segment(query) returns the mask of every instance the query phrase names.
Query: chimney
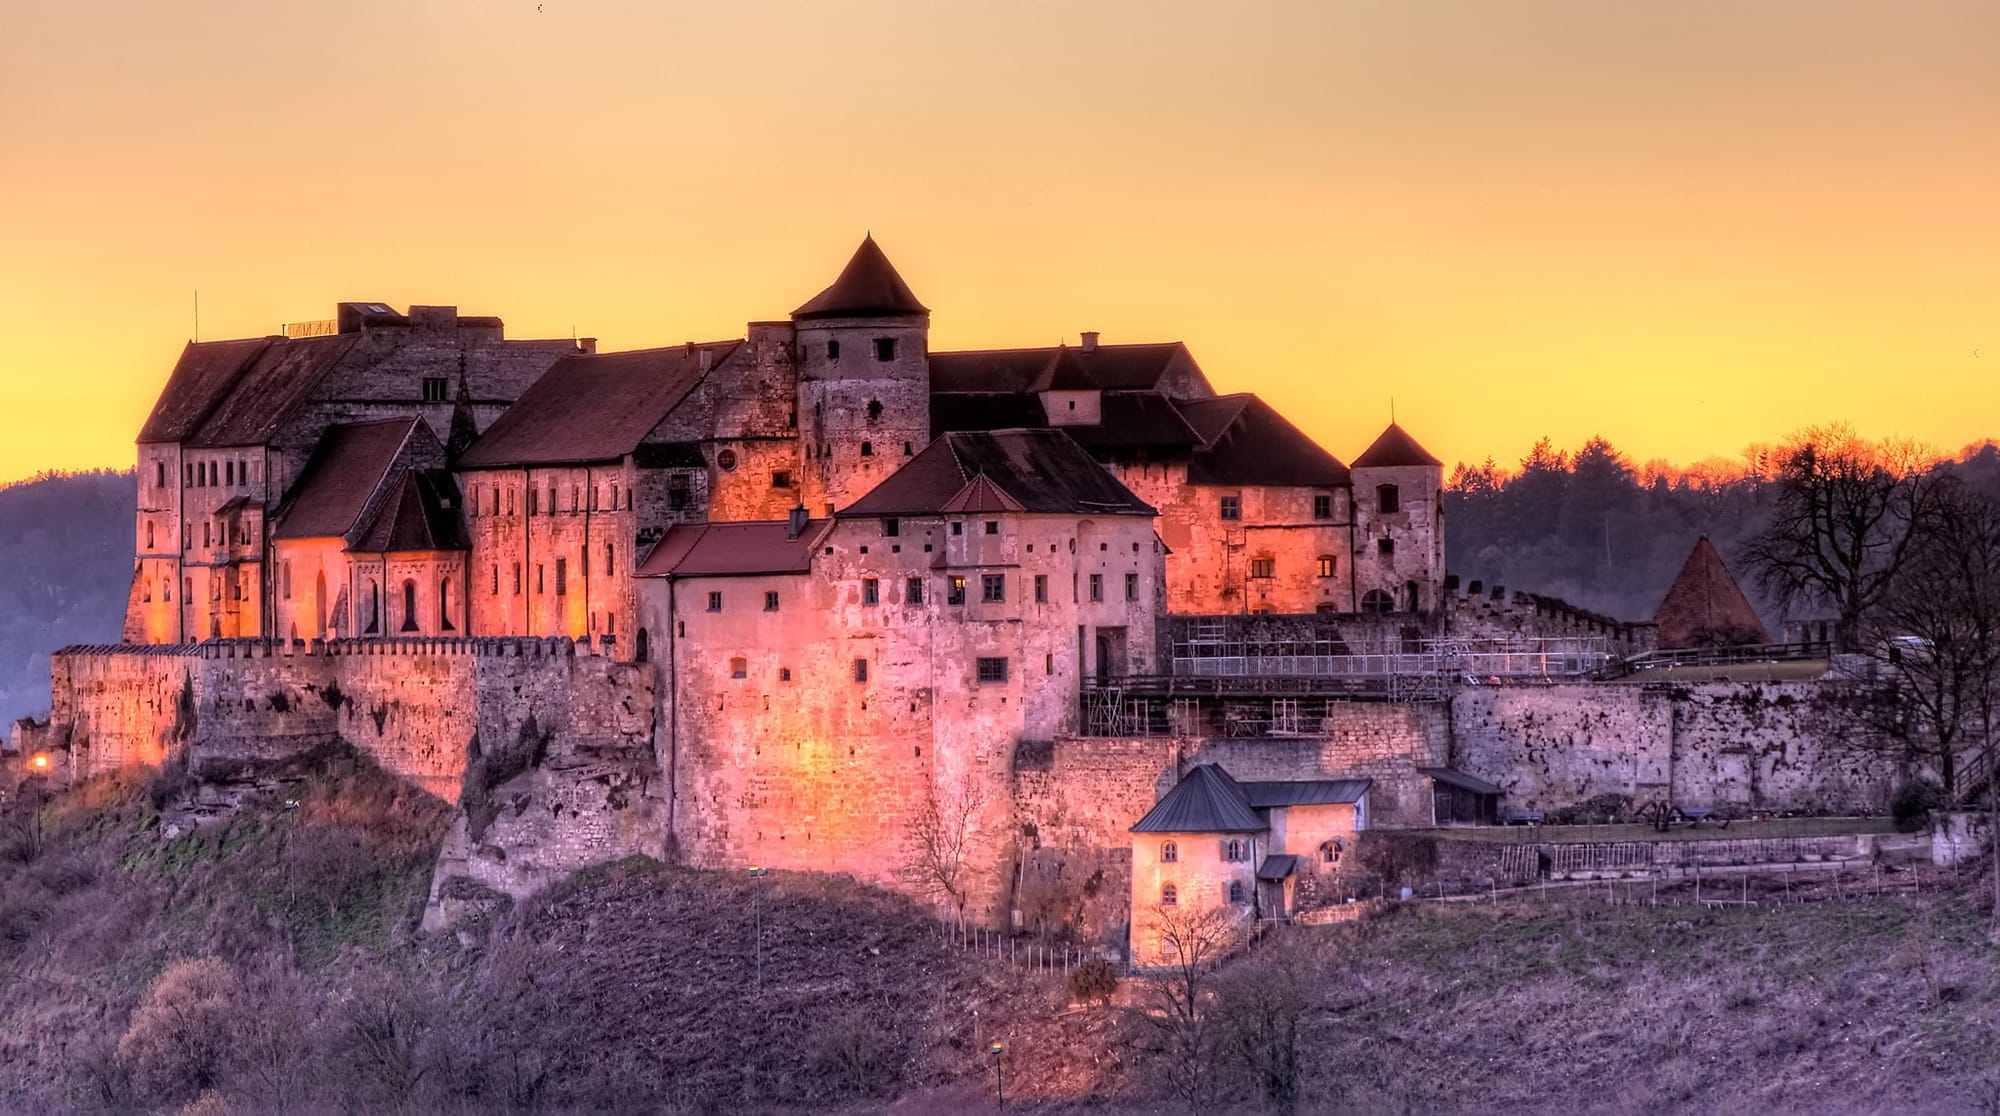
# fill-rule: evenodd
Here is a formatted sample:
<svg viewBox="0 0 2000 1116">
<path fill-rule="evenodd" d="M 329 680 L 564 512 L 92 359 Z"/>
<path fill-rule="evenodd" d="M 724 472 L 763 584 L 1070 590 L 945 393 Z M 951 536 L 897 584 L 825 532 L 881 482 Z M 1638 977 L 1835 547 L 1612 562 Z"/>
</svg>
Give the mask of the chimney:
<svg viewBox="0 0 2000 1116">
<path fill-rule="evenodd" d="M 788 538 L 796 539 L 801 536 L 809 521 L 809 514 L 802 504 L 790 509 L 788 520 Z"/>
<path fill-rule="evenodd" d="M 1081 344 L 1081 350 L 1085 353 L 1091 353 L 1097 349 L 1099 337 L 1099 331 L 1084 331 L 1080 334 Z"/>
<path fill-rule="evenodd" d="M 684 355 L 690 356 L 694 354 L 695 348 L 695 343 L 689 340 L 684 343 Z"/>
<path fill-rule="evenodd" d="M 704 348 L 699 352 L 699 370 L 704 373 L 710 370 L 712 363 L 713 350 Z"/>
</svg>

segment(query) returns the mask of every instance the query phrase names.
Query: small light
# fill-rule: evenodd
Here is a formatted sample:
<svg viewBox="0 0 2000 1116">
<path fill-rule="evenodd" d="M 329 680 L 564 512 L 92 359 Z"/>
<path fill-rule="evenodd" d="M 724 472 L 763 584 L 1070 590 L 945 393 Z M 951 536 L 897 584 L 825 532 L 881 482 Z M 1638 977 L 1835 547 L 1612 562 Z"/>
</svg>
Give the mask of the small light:
<svg viewBox="0 0 2000 1116">
<path fill-rule="evenodd" d="M 996 1041 L 989 1046 L 989 1052 L 995 1055 L 1000 1055 L 1004 1049 L 1003 1043 Z"/>
<path fill-rule="evenodd" d="M 49 757 L 45 752 L 34 756 L 31 761 L 32 766 L 38 769 L 47 769 L 51 763 Z"/>
</svg>

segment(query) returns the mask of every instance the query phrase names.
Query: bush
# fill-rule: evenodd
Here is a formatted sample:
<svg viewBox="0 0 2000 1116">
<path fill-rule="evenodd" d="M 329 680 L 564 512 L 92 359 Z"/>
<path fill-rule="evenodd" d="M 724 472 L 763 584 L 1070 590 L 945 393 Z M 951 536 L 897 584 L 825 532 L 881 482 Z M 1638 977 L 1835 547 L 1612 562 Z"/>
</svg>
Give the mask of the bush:
<svg viewBox="0 0 2000 1116">
<path fill-rule="evenodd" d="M 173 962 L 156 978 L 135 1010 L 118 1047 L 118 1058 L 140 1095 L 171 1101 L 187 1100 L 214 1087 L 220 1079 L 223 1063 L 235 1044 L 234 1039 L 243 1009 L 240 984 L 233 970 L 221 960 L 210 957 Z"/>
<path fill-rule="evenodd" d="M 1914 832 L 1923 828 L 1927 823 L 1929 813 L 1945 805 L 1945 797 L 1942 787 L 1927 779 L 1918 778 L 1905 781 L 1895 788 L 1890 799 L 1890 812 L 1898 831 Z"/>
<path fill-rule="evenodd" d="M 1118 978 L 1110 962 L 1102 958 L 1093 958 L 1084 962 L 1069 973 L 1067 980 L 1068 991 L 1072 1002 L 1090 1002 L 1107 1003 L 1118 988 Z"/>
</svg>

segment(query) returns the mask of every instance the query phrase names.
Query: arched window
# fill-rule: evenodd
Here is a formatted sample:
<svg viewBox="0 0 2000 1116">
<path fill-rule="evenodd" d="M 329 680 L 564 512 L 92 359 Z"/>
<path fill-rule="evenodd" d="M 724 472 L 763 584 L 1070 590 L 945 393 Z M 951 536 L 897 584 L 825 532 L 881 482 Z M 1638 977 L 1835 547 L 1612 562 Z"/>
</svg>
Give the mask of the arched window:
<svg viewBox="0 0 2000 1116">
<path fill-rule="evenodd" d="M 1395 604 L 1394 599 L 1388 592 L 1381 590 L 1371 590 L 1363 596 L 1361 603 L 1361 612 L 1379 614 L 1394 611 Z"/>
<path fill-rule="evenodd" d="M 1318 577 L 1329 578 L 1336 576 L 1337 570 L 1337 561 L 1335 555 L 1322 555 L 1316 559 L 1316 572 Z"/>
<path fill-rule="evenodd" d="M 417 589 L 414 580 L 406 579 L 403 583 L 403 622 L 400 628 L 401 632 L 415 632 L 419 630 L 417 607 Z"/>
<path fill-rule="evenodd" d="M 449 586 L 450 582 L 448 578 L 440 581 L 438 598 L 439 604 L 439 611 L 440 631 L 454 631 L 455 627 L 451 619 Z"/>
<path fill-rule="evenodd" d="M 1234 862 L 1243 860 L 1245 855 L 1243 842 L 1238 839 L 1228 839 L 1225 844 L 1223 860 Z"/>
<path fill-rule="evenodd" d="M 1394 513 L 1400 511 L 1400 500 L 1399 487 L 1394 484 L 1383 484 L 1377 486 L 1377 502 L 1378 510 L 1383 513 Z"/>
<path fill-rule="evenodd" d="M 145 525 L 145 545 L 150 551 L 154 546 L 155 531 L 153 522 L 147 521 Z"/>
<path fill-rule="evenodd" d="M 1233 904 L 1241 904 L 1246 902 L 1246 892 L 1242 881 L 1232 881 L 1229 885 L 1228 891 L 1229 901 Z"/>
<path fill-rule="evenodd" d="M 369 595 L 366 625 L 365 630 L 366 634 L 378 634 L 380 630 L 381 614 L 381 593 L 379 584 L 372 580 L 369 583 Z"/>
<path fill-rule="evenodd" d="M 1176 863 L 1178 858 L 1178 851 L 1176 842 L 1164 842 L 1160 848 L 1159 858 L 1162 863 Z"/>
<path fill-rule="evenodd" d="M 1160 905 L 1168 907 L 1176 906 L 1178 895 L 1176 885 L 1170 883 L 1162 886 Z"/>
<path fill-rule="evenodd" d="M 636 633 L 635 656 L 636 661 L 643 663 L 649 661 L 649 635 L 647 629 L 642 627 Z"/>
<path fill-rule="evenodd" d="M 1343 851 L 1342 842 L 1338 839 L 1333 839 L 1322 843 L 1319 849 L 1320 860 L 1323 864 L 1334 865 L 1339 864 Z"/>
</svg>

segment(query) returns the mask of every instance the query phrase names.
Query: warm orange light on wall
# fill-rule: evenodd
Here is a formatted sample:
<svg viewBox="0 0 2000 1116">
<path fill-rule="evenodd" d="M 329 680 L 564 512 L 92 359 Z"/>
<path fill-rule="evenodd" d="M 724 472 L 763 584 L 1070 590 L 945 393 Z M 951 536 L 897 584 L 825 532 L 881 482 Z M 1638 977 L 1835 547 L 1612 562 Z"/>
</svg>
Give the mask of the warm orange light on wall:
<svg viewBox="0 0 2000 1116">
<path fill-rule="evenodd" d="M 39 753 L 34 756 L 30 762 L 33 767 L 39 770 L 46 770 L 50 765 L 50 757 L 45 753 Z"/>
</svg>

